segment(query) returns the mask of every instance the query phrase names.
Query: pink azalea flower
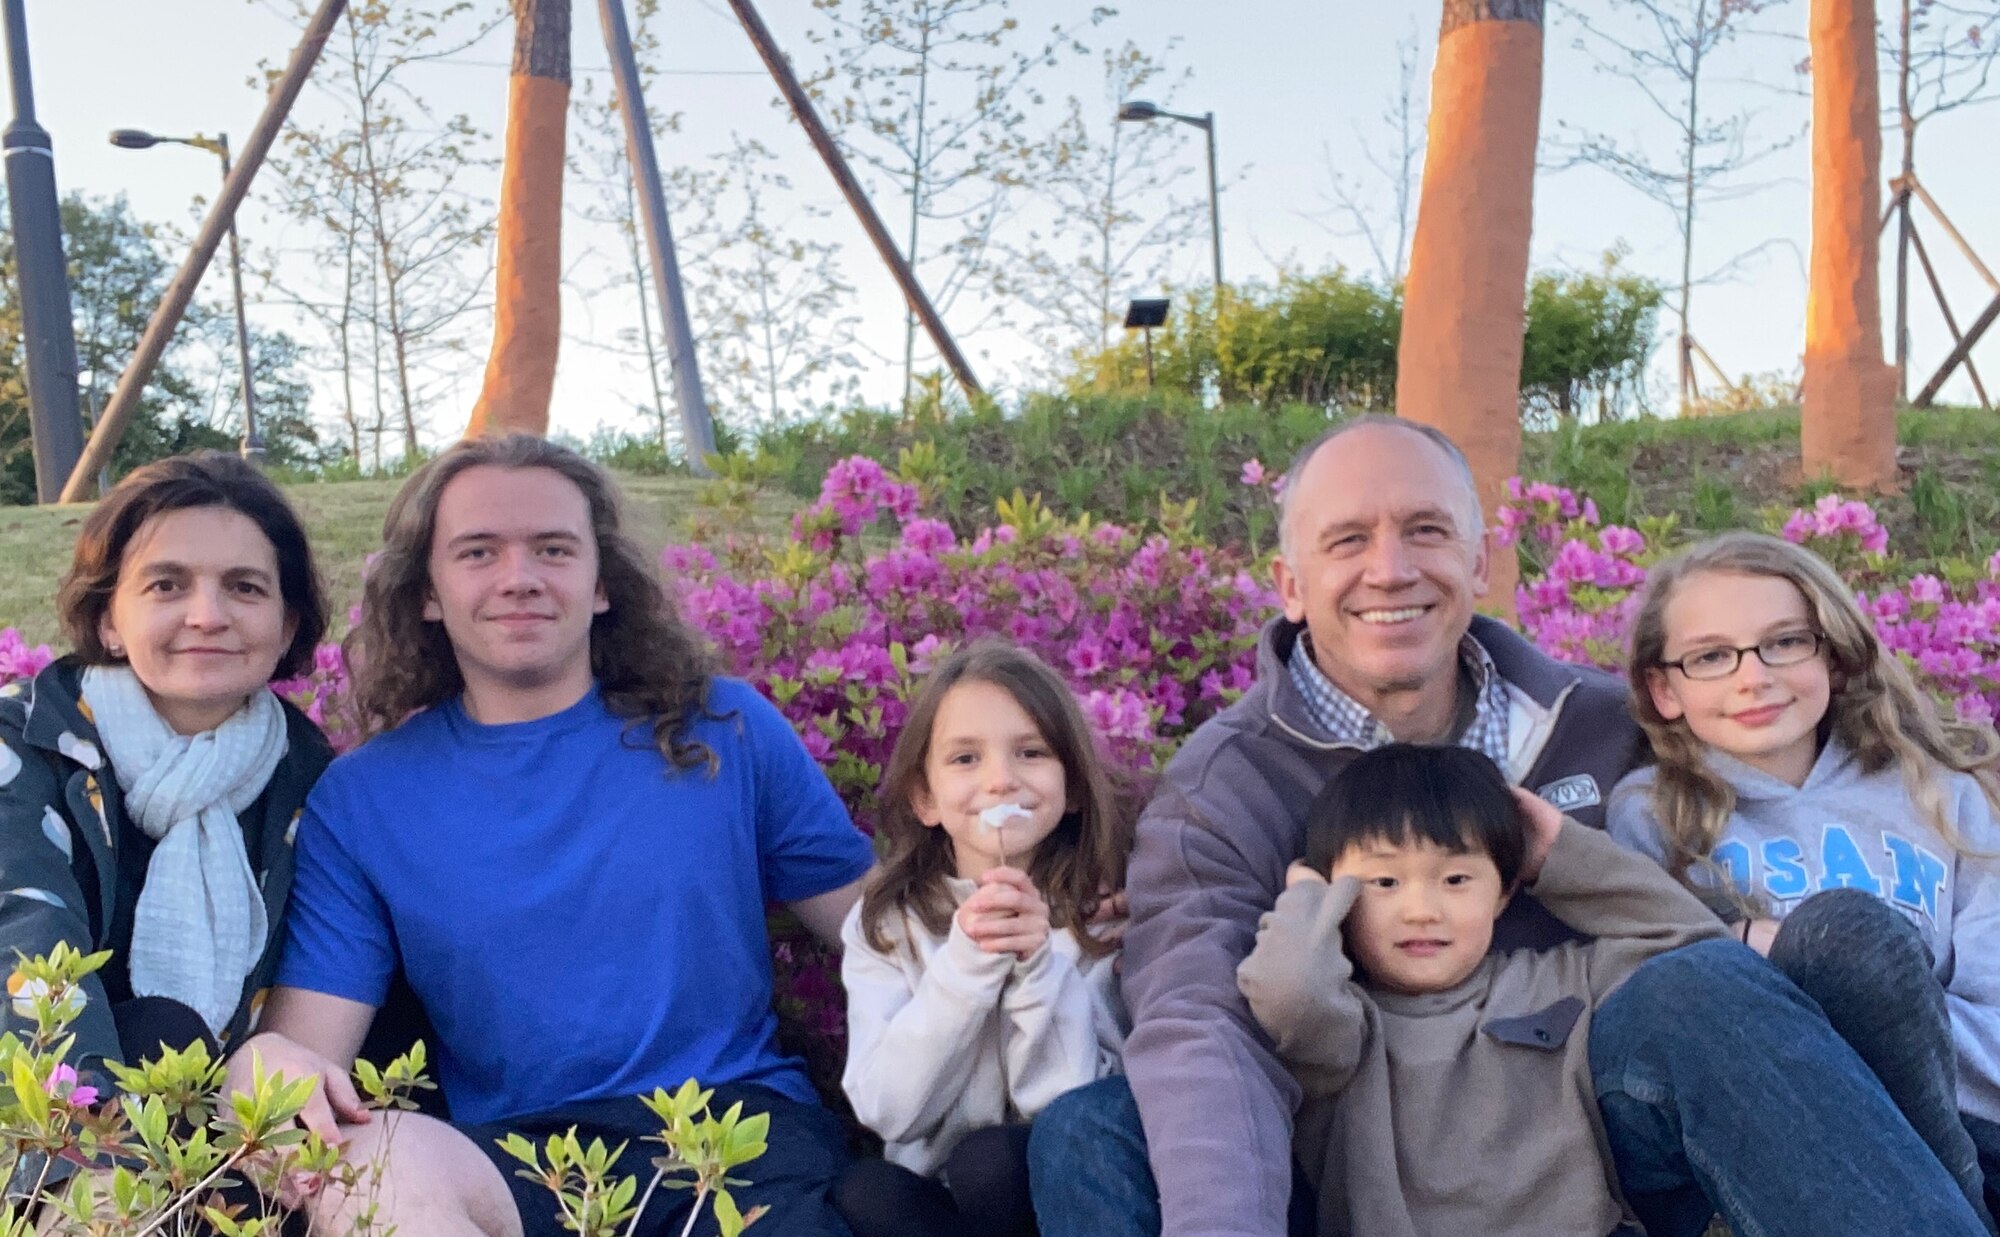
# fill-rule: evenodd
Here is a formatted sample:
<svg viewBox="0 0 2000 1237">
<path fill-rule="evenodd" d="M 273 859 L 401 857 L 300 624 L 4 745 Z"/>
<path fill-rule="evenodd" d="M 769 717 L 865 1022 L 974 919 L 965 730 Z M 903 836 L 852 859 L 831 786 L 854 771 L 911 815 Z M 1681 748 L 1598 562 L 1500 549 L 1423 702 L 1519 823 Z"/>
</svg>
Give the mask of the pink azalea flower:
<svg viewBox="0 0 2000 1237">
<path fill-rule="evenodd" d="M 46 1085 L 48 1093 L 71 1108 L 85 1108 L 97 1102 L 99 1093 L 97 1088 L 86 1085 L 79 1085 L 79 1075 L 69 1064 L 59 1064 L 54 1068 Z"/>
<path fill-rule="evenodd" d="M 1247 487 L 1258 487 L 1264 484 L 1266 479 L 1266 473 L 1264 467 L 1259 459 L 1252 457 L 1242 465 L 1239 480 L 1241 484 Z"/>
</svg>

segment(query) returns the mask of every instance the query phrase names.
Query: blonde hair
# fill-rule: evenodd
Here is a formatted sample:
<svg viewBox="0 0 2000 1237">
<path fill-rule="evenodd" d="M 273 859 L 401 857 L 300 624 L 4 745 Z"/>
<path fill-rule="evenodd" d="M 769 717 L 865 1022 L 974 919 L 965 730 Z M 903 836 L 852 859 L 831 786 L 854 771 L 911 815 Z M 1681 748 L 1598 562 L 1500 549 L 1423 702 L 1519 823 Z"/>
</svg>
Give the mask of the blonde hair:
<svg viewBox="0 0 2000 1237">
<path fill-rule="evenodd" d="M 1681 586 L 1696 576 L 1722 573 L 1785 579 L 1799 591 L 1823 643 L 1832 681 L 1831 700 L 1821 730 L 1850 749 L 1865 774 L 1900 767 L 1907 792 L 1923 817 L 1960 854 L 1969 853 L 1950 814 L 1938 768 L 1974 777 L 1996 811 L 2000 811 L 2000 786 L 1988 766 L 2000 751 L 2000 741 L 1990 728 L 1948 721 L 1897 656 L 1886 650 L 1846 584 L 1826 562 L 1805 548 L 1768 535 L 1733 531 L 1692 545 L 1652 569 L 1632 630 L 1628 671 L 1633 714 L 1650 739 L 1658 764 L 1649 797 L 1664 840 L 1667 870 L 1688 885 L 1693 868 L 1715 868 L 1712 855 L 1736 803 L 1733 788 L 1702 758 L 1706 747 L 1682 719 L 1669 721 L 1655 708 L 1648 677 L 1663 672 L 1667 639 L 1665 611 Z M 1758 913 L 1749 890 L 1733 891 L 1745 913 Z"/>
</svg>

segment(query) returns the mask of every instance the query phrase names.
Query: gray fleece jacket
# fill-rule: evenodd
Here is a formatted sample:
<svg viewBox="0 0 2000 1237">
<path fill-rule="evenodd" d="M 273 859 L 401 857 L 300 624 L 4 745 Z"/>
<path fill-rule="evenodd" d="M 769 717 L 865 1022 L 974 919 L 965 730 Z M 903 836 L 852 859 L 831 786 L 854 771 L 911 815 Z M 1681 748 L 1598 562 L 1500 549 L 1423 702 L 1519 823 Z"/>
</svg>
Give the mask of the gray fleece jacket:
<svg viewBox="0 0 2000 1237">
<path fill-rule="evenodd" d="M 1313 721 L 1285 666 L 1302 626 L 1279 619 L 1267 628 L 1260 646 L 1257 683 L 1235 704 L 1202 726 L 1173 759 L 1141 820 L 1127 879 L 1132 918 L 1125 940 L 1124 991 L 1134 1024 L 1124 1055 L 1160 1192 L 1165 1232 L 1177 1237 L 1283 1237 L 1291 1185 L 1289 1148 L 1301 1092 L 1237 988 L 1237 967 L 1252 950 L 1260 918 L 1279 898 L 1287 865 L 1304 853 L 1306 811 L 1325 782 L 1360 750 L 1337 742 Z M 1584 825 L 1601 828 L 1607 790 L 1639 763 L 1645 740 L 1626 712 L 1624 687 L 1607 675 L 1551 660 L 1498 621 L 1475 617 L 1471 630 L 1510 686 L 1508 778 L 1538 792 Z M 1496 928 L 1496 948 L 1548 946 L 1575 935 L 1527 897 L 1517 898 Z"/>
<path fill-rule="evenodd" d="M 1649 957 L 1726 931 L 1701 902 L 1652 863 L 1597 832 L 1566 820 L 1532 890 L 1547 910 L 1594 940 L 1488 956 L 1471 977 L 1445 992 L 1406 996 L 1357 984 L 1344 944 L 1344 921 L 1362 888 L 1353 877 L 1289 888 L 1262 922 L 1255 948 L 1238 972 L 1242 992 L 1306 1094 L 1297 1140 L 1300 1159 L 1318 1192 L 1320 1237 L 1429 1237 L 1451 1233 L 1494 1237 L 1604 1237 L 1624 1219 L 1615 1170 L 1604 1140 L 1589 1067 L 1588 1032 L 1596 1005 Z"/>
<path fill-rule="evenodd" d="M 1841 887 L 1861 888 L 1892 903 L 1915 925 L 1930 947 L 1945 995 L 1958 1057 L 1960 1111 L 2000 1123 L 2000 827 L 1979 784 L 1969 776 L 1951 773 L 1942 785 L 1944 803 L 1969 854 L 1960 853 L 1920 816 L 1896 767 L 1866 774 L 1846 747 L 1829 741 L 1800 788 L 1718 752 L 1708 753 L 1708 762 L 1736 791 L 1737 805 L 1712 856 L 1716 867 L 1691 870 L 1689 880 L 1723 918 L 1736 919 L 1742 912 L 1720 888 L 1724 875 L 1737 890 L 1760 898 L 1764 912 L 1779 920 L 1814 892 Z M 1616 839 L 1660 861 L 1667 851 L 1650 798 L 1655 770 L 1648 767 L 1620 782 L 1611 798 L 1609 829 Z"/>
</svg>

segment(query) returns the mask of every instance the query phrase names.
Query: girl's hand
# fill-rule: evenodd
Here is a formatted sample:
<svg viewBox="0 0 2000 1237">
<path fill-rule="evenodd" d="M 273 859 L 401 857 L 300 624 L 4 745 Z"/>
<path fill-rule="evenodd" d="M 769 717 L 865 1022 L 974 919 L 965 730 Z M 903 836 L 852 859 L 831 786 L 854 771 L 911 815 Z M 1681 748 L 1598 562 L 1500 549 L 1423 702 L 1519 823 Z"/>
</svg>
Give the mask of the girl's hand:
<svg viewBox="0 0 2000 1237">
<path fill-rule="evenodd" d="M 1513 793 L 1521 810 L 1526 827 L 1526 847 L 1518 881 L 1523 886 L 1534 885 L 1562 826 L 1563 814 L 1551 804 L 1523 788 L 1514 786 Z"/>
<path fill-rule="evenodd" d="M 1327 876 L 1299 859 L 1289 865 L 1285 874 L 1285 888 L 1290 889 L 1302 884 L 1311 883 L 1329 884 Z"/>
<path fill-rule="evenodd" d="M 1758 918 L 1750 921 L 1741 938 L 1760 955 L 1768 957 L 1780 925 L 1780 921 L 1767 918 Z"/>
<path fill-rule="evenodd" d="M 1049 908 L 1025 871 L 1004 865 L 987 871 L 979 878 L 980 888 L 958 909 L 955 918 L 962 929 L 985 953 L 1012 953 L 1024 961 L 1047 941 L 1050 931 Z"/>
</svg>

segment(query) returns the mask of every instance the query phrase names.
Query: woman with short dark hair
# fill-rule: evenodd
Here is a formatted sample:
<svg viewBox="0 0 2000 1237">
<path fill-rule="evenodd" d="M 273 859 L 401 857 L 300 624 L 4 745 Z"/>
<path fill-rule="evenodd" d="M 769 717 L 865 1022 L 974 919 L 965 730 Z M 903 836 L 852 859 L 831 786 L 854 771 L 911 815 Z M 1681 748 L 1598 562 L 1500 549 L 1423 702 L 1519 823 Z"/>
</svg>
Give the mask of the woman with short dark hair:
<svg viewBox="0 0 2000 1237">
<path fill-rule="evenodd" d="M 303 528 L 283 494 L 251 465 L 233 456 L 209 452 L 157 461 L 126 476 L 87 517 L 57 599 L 71 651 L 32 680 L 0 689 L 0 955 L 47 955 L 60 943 L 113 956 L 86 982 L 71 1060 L 87 1070 L 107 1058 L 132 1062 L 190 1042 L 240 1036 L 276 966 L 275 946 L 293 872 L 292 829 L 307 792 L 332 756 L 323 734 L 269 685 L 309 670 L 327 623 L 326 603 Z M 32 1005 L 20 1000 L 0 1012 L 7 1030 L 31 1025 Z"/>
</svg>

